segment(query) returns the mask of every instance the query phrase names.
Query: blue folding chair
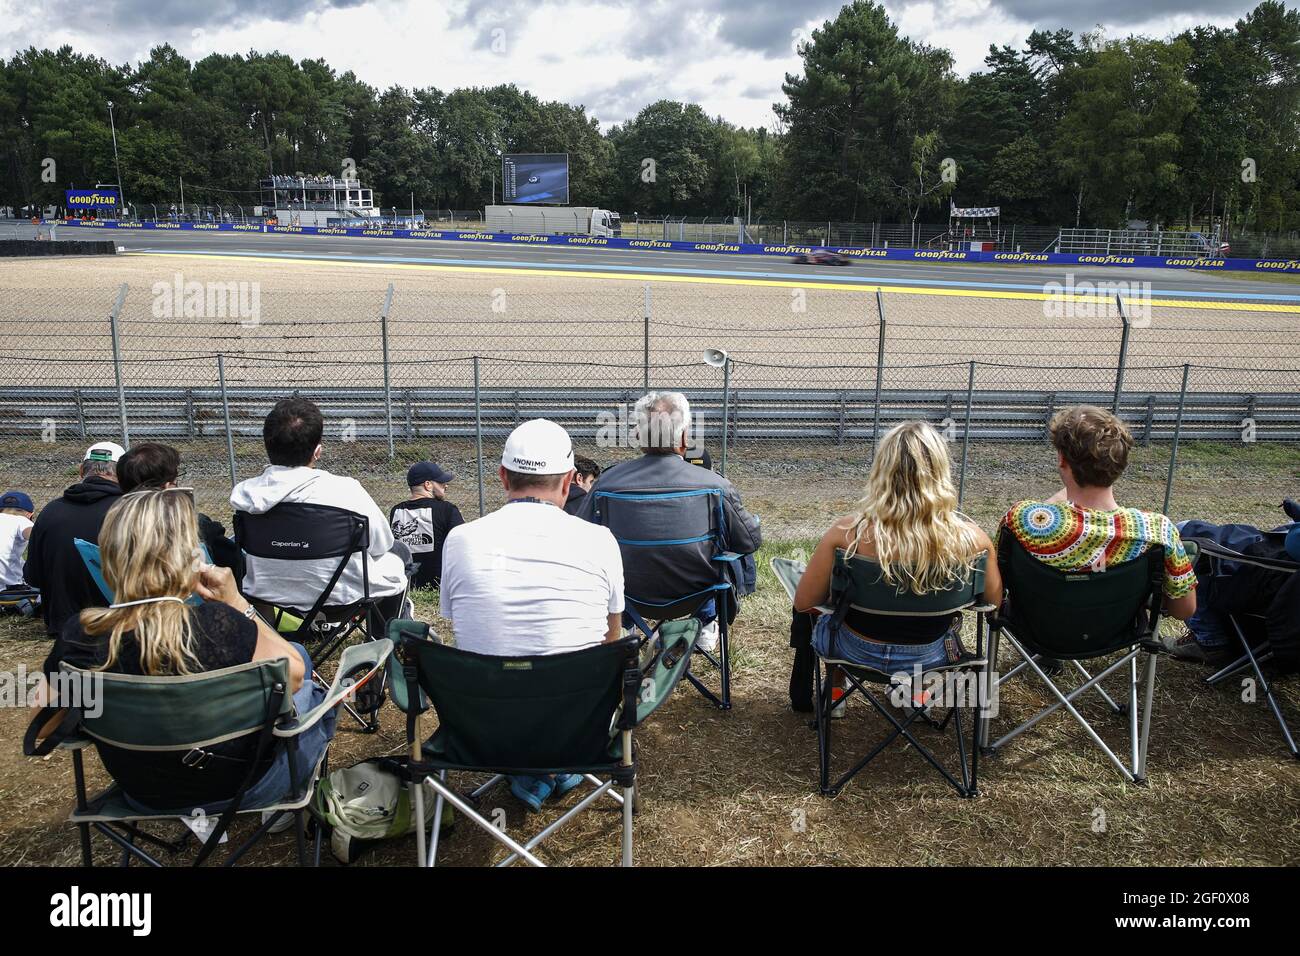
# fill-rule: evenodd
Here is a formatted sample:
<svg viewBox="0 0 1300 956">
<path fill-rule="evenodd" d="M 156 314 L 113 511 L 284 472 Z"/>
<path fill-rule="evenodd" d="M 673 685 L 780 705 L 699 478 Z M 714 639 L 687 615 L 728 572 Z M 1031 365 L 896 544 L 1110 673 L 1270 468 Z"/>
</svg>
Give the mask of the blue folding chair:
<svg viewBox="0 0 1300 956">
<path fill-rule="evenodd" d="M 655 632 L 652 624 L 692 616 L 713 601 L 719 628 L 717 656 L 697 646 L 693 650 L 720 671 L 720 694 L 716 694 L 688 670 L 685 676 L 704 697 L 723 710 L 730 709 L 729 612 L 733 595 L 730 569 L 743 555 L 724 550 L 726 523 L 721 488 L 657 492 L 627 492 L 593 491 L 595 522 L 609 528 L 620 545 L 624 566 L 625 620 L 636 626 L 647 638 Z M 657 552 L 653 562 L 645 561 L 651 551 Z"/>
</svg>

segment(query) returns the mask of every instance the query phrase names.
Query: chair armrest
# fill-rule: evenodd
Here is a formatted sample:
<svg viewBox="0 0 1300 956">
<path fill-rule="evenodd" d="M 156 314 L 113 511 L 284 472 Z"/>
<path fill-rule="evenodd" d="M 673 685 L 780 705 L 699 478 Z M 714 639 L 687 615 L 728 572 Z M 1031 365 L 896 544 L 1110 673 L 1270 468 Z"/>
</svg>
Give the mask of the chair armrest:
<svg viewBox="0 0 1300 956">
<path fill-rule="evenodd" d="M 310 710 L 275 728 L 275 736 L 286 737 L 296 736 L 315 725 L 329 709 L 333 708 L 358 688 L 377 676 L 381 672 L 393 649 L 393 644 L 388 638 L 351 645 L 344 650 L 337 667 L 334 680 L 324 699 Z M 359 680 L 344 683 L 344 676 L 360 666 L 366 666 L 367 670 Z"/>
<path fill-rule="evenodd" d="M 712 561 L 733 562 L 741 559 L 744 555 L 734 552 L 723 552 L 713 556 Z"/>
<path fill-rule="evenodd" d="M 993 604 L 976 604 L 968 609 L 977 613 L 990 614 L 998 610 L 998 606 Z"/>
</svg>

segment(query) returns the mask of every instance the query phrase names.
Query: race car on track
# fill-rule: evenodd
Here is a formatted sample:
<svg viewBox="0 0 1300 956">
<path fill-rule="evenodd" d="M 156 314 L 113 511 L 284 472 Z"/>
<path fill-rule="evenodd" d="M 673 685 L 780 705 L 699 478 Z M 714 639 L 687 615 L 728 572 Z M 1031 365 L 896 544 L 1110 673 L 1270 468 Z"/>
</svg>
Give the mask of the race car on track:
<svg viewBox="0 0 1300 956">
<path fill-rule="evenodd" d="M 826 249 L 816 249 L 809 252 L 796 255 L 792 261 L 798 264 L 845 266 L 851 264 L 848 258 Z"/>
</svg>

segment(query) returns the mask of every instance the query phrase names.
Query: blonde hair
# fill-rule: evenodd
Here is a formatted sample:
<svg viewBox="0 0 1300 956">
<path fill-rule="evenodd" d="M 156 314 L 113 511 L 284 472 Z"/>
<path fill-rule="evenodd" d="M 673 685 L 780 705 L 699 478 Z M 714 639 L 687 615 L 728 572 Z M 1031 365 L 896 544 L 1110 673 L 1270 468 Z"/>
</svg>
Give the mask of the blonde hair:
<svg viewBox="0 0 1300 956">
<path fill-rule="evenodd" d="M 187 494 L 173 490 L 144 489 L 124 495 L 108 511 L 99 535 L 103 574 L 118 603 L 164 597 L 187 599 L 192 595 L 197 569 L 198 546 L 197 517 L 193 502 Z M 148 675 L 185 675 L 198 667 L 189 607 L 174 601 L 162 601 L 125 607 L 82 610 L 79 622 L 88 636 L 109 635 L 107 658 L 101 669 L 108 670 L 118 662 L 124 634 L 132 631 L 139 649 L 141 670 Z"/>
<path fill-rule="evenodd" d="M 851 558 L 867 535 L 875 545 L 875 559 L 888 583 L 921 594 L 946 588 L 972 568 L 975 556 L 983 550 L 975 527 L 957 508 L 957 497 L 951 476 L 950 462 L 943 437 L 927 423 L 916 421 L 895 426 L 880 439 L 864 493 L 849 531 L 850 544 L 845 553 Z"/>
</svg>

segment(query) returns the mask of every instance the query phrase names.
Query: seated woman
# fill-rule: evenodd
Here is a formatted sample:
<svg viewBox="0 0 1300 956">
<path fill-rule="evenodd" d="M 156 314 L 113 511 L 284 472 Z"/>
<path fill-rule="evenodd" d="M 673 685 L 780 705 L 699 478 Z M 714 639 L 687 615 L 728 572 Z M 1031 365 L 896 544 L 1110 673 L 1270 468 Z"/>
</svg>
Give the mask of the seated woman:
<svg viewBox="0 0 1300 956">
<path fill-rule="evenodd" d="M 311 663 L 304 647 L 288 642 L 254 614 L 251 604 L 240 595 L 229 569 L 199 563 L 197 515 L 188 489 L 145 489 L 124 495 L 108 512 L 99 536 L 104 576 L 116 600 L 109 608 L 89 608 L 69 619 L 43 666 L 46 676 L 58 673 L 60 662 L 119 674 L 161 676 L 196 674 L 260 660 L 287 658 L 295 706 L 301 714 L 324 698 L 325 691 L 309 679 Z M 219 812 L 236 793 L 256 754 L 257 735 L 249 735 L 205 748 L 213 756 L 198 767 L 185 764 L 180 753 L 147 753 L 97 745 L 103 764 L 139 812 Z M 263 765 L 241 804 L 250 807 L 270 805 L 291 792 L 288 753 L 282 748 Z M 313 729 L 299 736 L 297 779 L 305 778 L 333 736 L 336 714 L 332 709 Z M 195 592 L 204 600 L 196 606 L 185 603 Z M 49 734 L 58 725 L 57 716 L 42 729 Z"/>
<path fill-rule="evenodd" d="M 932 427 L 924 422 L 908 422 L 891 429 L 880 441 L 858 511 L 837 520 L 821 539 L 799 583 L 794 600 L 796 610 L 808 611 L 829 601 L 836 549 L 877 562 L 887 582 L 918 594 L 944 589 L 966 572 L 980 552 L 988 552 L 983 592 L 987 603 L 1000 604 L 1002 588 L 990 537 L 958 510 L 945 439 Z M 830 615 L 821 615 L 813 629 L 812 643 L 818 654 L 868 666 L 890 674 L 954 662 L 961 656 L 960 618 L 883 616 L 850 611 L 834 634 Z M 844 695 L 839 673 L 832 673 L 832 701 Z M 910 643 L 890 643 L 901 637 Z"/>
</svg>

